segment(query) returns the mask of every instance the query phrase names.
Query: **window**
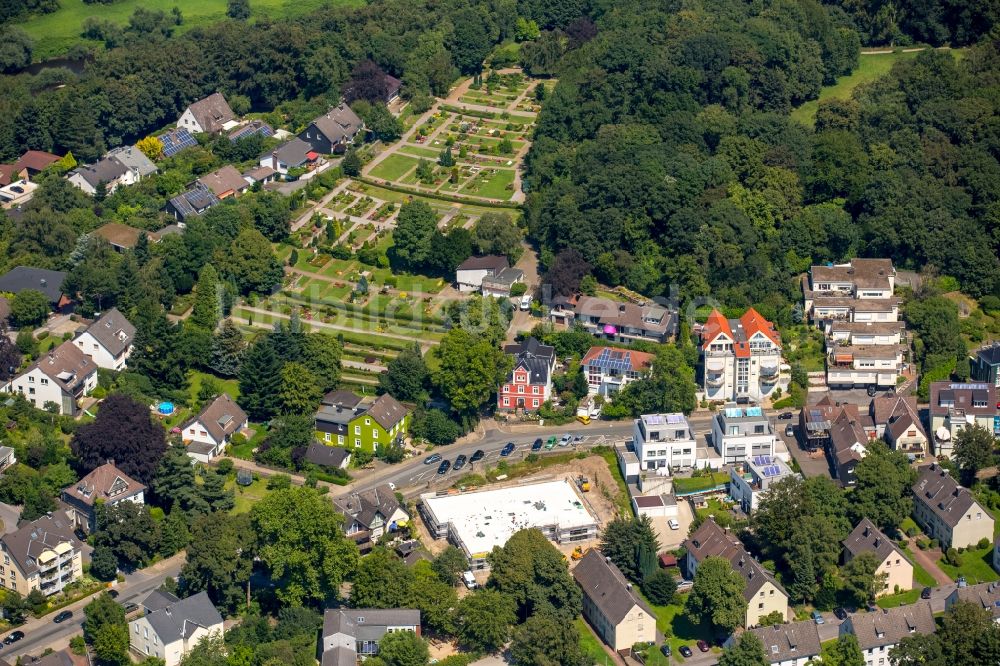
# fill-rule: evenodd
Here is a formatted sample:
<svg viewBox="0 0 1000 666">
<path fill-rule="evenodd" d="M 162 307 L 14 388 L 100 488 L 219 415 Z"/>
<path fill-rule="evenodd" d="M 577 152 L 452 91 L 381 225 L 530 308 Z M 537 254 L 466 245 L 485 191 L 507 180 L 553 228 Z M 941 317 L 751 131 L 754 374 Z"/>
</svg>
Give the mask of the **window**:
<svg viewBox="0 0 1000 666">
<path fill-rule="evenodd" d="M 510 386 L 505 384 L 503 387 L 503 392 L 506 393 L 510 392 Z"/>
<path fill-rule="evenodd" d="M 359 439 L 355 439 L 355 447 L 357 448 L 361 447 L 361 440 Z"/>
<path fill-rule="evenodd" d="M 759 609 L 763 609 L 764 608 L 764 604 L 762 601 L 758 606 Z"/>
<path fill-rule="evenodd" d="M 365 425 L 369 425 L 371 424 L 371 420 L 370 418 L 366 418 L 365 421 Z"/>
<path fill-rule="evenodd" d="M 504 397 L 503 400 L 503 405 L 505 406 L 509 406 L 510 402 L 510 399 L 506 397 Z"/>
<path fill-rule="evenodd" d="M 536 409 L 539 405 L 539 400 L 537 399 L 533 399 L 533 407 L 536 407 Z"/>
<path fill-rule="evenodd" d="M 344 436 L 342 435 L 338 435 L 338 444 L 343 445 L 344 443 Z"/>
<path fill-rule="evenodd" d="M 329 442 L 332 441 L 332 437 L 331 433 L 325 433 L 324 436 L 325 441 Z"/>
<path fill-rule="evenodd" d="M 30 395 L 34 395 L 35 393 L 36 392 L 34 387 L 29 387 L 29 393 Z"/>
<path fill-rule="evenodd" d="M 525 388 L 523 385 L 519 385 L 518 388 L 518 393 L 524 394 L 523 393 L 525 392 Z"/>
<path fill-rule="evenodd" d="M 532 393 L 537 395 L 538 393 L 539 395 L 539 389 L 540 387 L 536 385 L 537 386 L 532 386 Z"/>
<path fill-rule="evenodd" d="M 43 385 L 47 385 L 49 384 L 49 380 L 46 378 L 41 378 L 40 383 Z"/>
<path fill-rule="evenodd" d="M 361 433 L 361 426 L 359 425 L 355 425 L 354 430 L 354 434 L 356 435 L 360 435 Z"/>
<path fill-rule="evenodd" d="M 377 440 L 379 437 L 379 432 L 377 428 L 373 428 L 372 431 L 372 435 L 373 439 Z"/>
</svg>

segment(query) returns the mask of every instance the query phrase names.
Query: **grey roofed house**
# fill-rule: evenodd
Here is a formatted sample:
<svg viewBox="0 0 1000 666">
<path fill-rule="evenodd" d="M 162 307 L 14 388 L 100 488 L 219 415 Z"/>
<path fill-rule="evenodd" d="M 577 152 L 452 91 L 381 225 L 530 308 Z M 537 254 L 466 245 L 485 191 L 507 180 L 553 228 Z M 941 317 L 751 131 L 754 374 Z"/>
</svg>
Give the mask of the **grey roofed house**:
<svg viewBox="0 0 1000 666">
<path fill-rule="evenodd" d="M 305 140 L 310 142 L 313 148 L 323 153 L 331 153 L 336 145 L 350 142 L 361 129 L 363 125 L 362 121 L 347 104 L 341 103 L 324 114 L 312 120 L 311 127 L 323 135 L 314 137 L 307 131 L 307 136 Z"/>
<path fill-rule="evenodd" d="M 226 123 L 235 119 L 235 115 L 222 94 L 217 92 L 193 103 L 188 107 L 198 124 L 205 132 L 212 133 L 221 131 Z"/>
<path fill-rule="evenodd" d="M 38 569 L 37 558 L 42 551 L 53 548 L 62 543 L 71 543 L 75 551 L 83 547 L 73 532 L 72 522 L 60 511 L 52 514 L 43 516 L 33 521 L 24 523 L 15 531 L 0 537 L 4 552 L 14 559 L 25 576 L 30 576 Z"/>
<path fill-rule="evenodd" d="M 652 616 L 653 612 L 641 597 L 636 594 L 627 580 L 615 564 L 607 561 L 597 549 L 590 549 L 571 572 L 573 576 L 585 595 L 599 610 L 602 616 L 613 625 L 618 625 L 636 605 Z"/>
<path fill-rule="evenodd" d="M 170 605 L 179 601 L 179 598 L 162 588 L 158 588 L 150 593 L 141 603 L 142 608 L 148 613 L 163 609 Z"/>
<path fill-rule="evenodd" d="M 851 614 L 842 626 L 842 631 L 846 630 L 855 635 L 862 651 L 874 648 L 898 644 L 902 639 L 915 634 L 930 634 L 935 632 L 936 627 L 930 602 L 919 602 L 914 604 L 876 611 Z"/>
<path fill-rule="evenodd" d="M 350 461 L 350 453 L 347 449 L 337 446 L 330 446 L 314 441 L 308 447 L 304 458 L 309 462 L 316 465 L 337 468 L 343 468 Z"/>
<path fill-rule="evenodd" d="M 327 638 L 336 634 L 343 634 L 361 639 L 361 633 L 369 635 L 378 634 L 367 640 L 376 640 L 382 637 L 386 632 L 386 627 L 420 627 L 420 611 L 415 609 L 342 609 L 327 609 L 324 614 L 323 631 L 323 637 Z"/>
<path fill-rule="evenodd" d="M 115 182 L 123 175 L 128 172 L 128 168 L 119 160 L 111 158 L 105 158 L 93 164 L 81 166 L 73 170 L 69 175 L 78 174 L 92 187 L 96 188 L 102 183 L 107 184 Z"/>
<path fill-rule="evenodd" d="M 321 662 L 321 666 L 357 666 L 357 655 L 356 651 L 346 647 L 338 646 L 323 652 Z"/>
<path fill-rule="evenodd" d="M 388 521 L 394 513 L 402 508 L 392 489 L 386 483 L 367 490 L 352 493 L 334 500 L 334 507 L 347 517 L 358 523 L 363 529 L 370 529 L 377 516 L 381 516 L 384 521 Z M 349 523 L 346 527 L 350 527 Z"/>
<path fill-rule="evenodd" d="M 308 143 L 300 138 L 296 137 L 283 144 L 277 148 L 271 153 L 266 153 L 261 156 L 261 161 L 268 157 L 274 156 L 280 164 L 283 164 L 290 168 L 300 167 L 309 161 L 308 153 L 313 152 L 313 147 Z M 276 168 L 273 164 L 271 168 Z"/>
<path fill-rule="evenodd" d="M 133 343 L 136 333 L 136 329 L 117 308 L 112 308 L 103 314 L 84 330 L 93 337 L 113 355 L 117 356 L 123 352 Z"/>
<path fill-rule="evenodd" d="M 876 527 L 874 523 L 867 518 L 863 518 L 846 539 L 842 542 L 846 550 L 853 558 L 864 553 L 872 553 L 879 564 L 893 553 L 908 561 L 910 560 L 897 545 Z"/>
<path fill-rule="evenodd" d="M 212 191 L 200 183 L 196 183 L 192 188 L 170 199 L 166 207 L 168 211 L 172 213 L 176 219 L 182 220 L 202 213 L 206 210 L 219 203 L 219 200 Z"/>
<path fill-rule="evenodd" d="M 973 504 L 975 500 L 970 491 L 960 485 L 946 470 L 935 463 L 920 468 L 918 478 L 912 489 L 915 499 L 923 504 L 947 525 L 954 528 Z"/>
<path fill-rule="evenodd" d="M 51 304 L 55 305 L 59 303 L 63 295 L 62 286 L 66 276 L 65 272 L 25 266 L 17 266 L 0 277 L 0 292 L 7 292 L 16 294 L 26 290 L 34 290 L 42 292 L 48 299 Z"/>
<path fill-rule="evenodd" d="M 521 343 L 504 346 L 504 353 L 514 356 L 515 361 L 514 367 L 507 377 L 507 382 L 513 381 L 513 371 L 522 367 L 529 371 L 529 384 L 547 384 L 556 356 L 554 347 L 540 343 L 535 337 L 529 337 Z"/>
<path fill-rule="evenodd" d="M 759 638 L 763 644 L 766 658 L 769 663 L 779 663 L 799 659 L 807 659 L 819 655 L 821 651 L 821 643 L 817 625 L 811 620 L 802 621 L 765 627 L 758 627 L 748 630 Z"/>
<path fill-rule="evenodd" d="M 97 367 L 93 360 L 82 352 L 70 341 L 66 341 L 37 360 L 23 374 L 29 372 L 36 367 L 44 373 L 67 393 L 74 394 L 79 383 L 91 373 L 96 371 Z"/>
<path fill-rule="evenodd" d="M 1000 582 L 988 582 L 979 584 L 956 588 L 946 599 L 946 608 L 950 608 L 959 601 L 970 603 L 981 609 L 988 611 L 995 622 L 1000 620 Z"/>
<path fill-rule="evenodd" d="M 709 557 L 721 557 L 730 561 L 732 569 L 746 580 L 746 586 L 744 590 L 744 596 L 749 602 L 768 581 L 784 594 L 784 589 L 770 571 L 766 570 L 746 550 L 743 544 L 737 537 L 718 525 L 713 519 L 709 518 L 693 533 L 683 543 L 689 555 L 699 563 Z"/>
<path fill-rule="evenodd" d="M 203 591 L 189 597 L 168 603 L 157 609 L 148 613 L 145 618 L 154 630 L 159 639 L 165 644 L 190 637 L 198 627 L 207 628 L 222 624 L 223 620 L 220 614 L 210 600 L 207 593 Z M 162 600 L 158 599 L 157 604 Z"/>
<path fill-rule="evenodd" d="M 143 178 L 157 172 L 158 170 L 154 163 L 140 150 L 134 145 L 124 146 L 113 149 L 107 153 L 106 158 L 113 158 L 122 164 L 125 168 Z"/>
<path fill-rule="evenodd" d="M 331 391 L 324 395 L 321 401 L 321 405 L 334 406 L 340 406 L 346 409 L 354 409 L 365 399 L 361 396 L 359 396 L 350 391 L 341 389 Z"/>
<path fill-rule="evenodd" d="M 497 255 L 487 255 L 483 256 L 471 256 L 465 260 L 457 267 L 456 271 L 471 270 L 491 270 L 497 273 L 509 267 L 509 263 L 506 257 Z"/>
<path fill-rule="evenodd" d="M 240 430 L 247 421 L 248 417 L 245 411 L 227 394 L 223 393 L 217 397 L 202 410 L 199 414 L 181 428 L 186 430 L 189 425 L 196 422 L 201 424 L 216 442 L 221 442 L 227 437 Z"/>
<path fill-rule="evenodd" d="M 245 180 L 256 182 L 267 182 L 273 179 L 277 172 L 271 166 L 258 166 L 244 172 L 242 175 Z"/>
<path fill-rule="evenodd" d="M 55 651 L 36 657 L 23 656 L 20 660 L 21 666 L 90 666 L 91 662 L 89 658 L 85 655 L 78 656 L 71 653 L 67 648 L 63 650 Z M 2 662 L 6 664 L 9 662 Z"/>
<path fill-rule="evenodd" d="M 407 409 L 387 392 L 377 398 L 366 411 L 366 415 L 373 419 L 386 430 L 389 431 L 406 417 L 407 413 Z"/>
</svg>

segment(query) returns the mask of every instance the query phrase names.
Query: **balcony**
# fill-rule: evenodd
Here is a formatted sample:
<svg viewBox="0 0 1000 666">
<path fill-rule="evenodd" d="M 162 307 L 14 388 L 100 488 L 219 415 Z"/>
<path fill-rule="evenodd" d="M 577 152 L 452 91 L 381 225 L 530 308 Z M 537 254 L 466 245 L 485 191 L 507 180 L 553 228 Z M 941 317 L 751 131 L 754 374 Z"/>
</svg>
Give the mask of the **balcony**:
<svg viewBox="0 0 1000 666">
<path fill-rule="evenodd" d="M 713 388 L 717 388 L 723 386 L 725 383 L 725 374 L 719 374 L 717 375 L 707 375 L 706 380 L 706 385 Z"/>
<path fill-rule="evenodd" d="M 763 386 L 772 386 L 777 383 L 779 378 L 777 374 L 773 376 L 760 376 L 760 384 Z"/>
<path fill-rule="evenodd" d="M 776 378 L 779 373 L 779 366 L 777 365 L 769 366 L 761 365 L 760 370 L 760 375 L 763 379 L 764 377 L 771 378 Z"/>
</svg>

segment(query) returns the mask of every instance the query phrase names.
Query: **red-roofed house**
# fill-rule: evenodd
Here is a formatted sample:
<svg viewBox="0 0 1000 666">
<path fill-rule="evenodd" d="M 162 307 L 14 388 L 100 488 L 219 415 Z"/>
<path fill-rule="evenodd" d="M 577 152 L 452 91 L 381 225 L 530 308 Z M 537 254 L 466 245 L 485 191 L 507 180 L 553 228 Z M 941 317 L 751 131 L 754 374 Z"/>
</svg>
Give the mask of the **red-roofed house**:
<svg viewBox="0 0 1000 666">
<path fill-rule="evenodd" d="M 57 155 L 48 152 L 35 150 L 30 150 L 25 152 L 15 164 L 15 171 L 26 169 L 29 176 L 39 173 L 49 166 L 63 159 Z"/>
<path fill-rule="evenodd" d="M 717 310 L 713 310 L 705 324 L 701 333 L 704 368 L 704 389 L 707 400 L 727 401 L 743 397 L 760 400 L 768 396 L 783 383 L 788 383 L 779 375 L 782 358 L 781 339 L 773 324 L 751 307 L 738 319 L 727 319 Z"/>
<path fill-rule="evenodd" d="M 596 346 L 590 348 L 580 363 L 588 381 L 590 393 L 602 395 L 606 397 L 617 392 L 633 381 L 649 375 L 654 357 L 652 354 L 603 346 Z"/>
</svg>

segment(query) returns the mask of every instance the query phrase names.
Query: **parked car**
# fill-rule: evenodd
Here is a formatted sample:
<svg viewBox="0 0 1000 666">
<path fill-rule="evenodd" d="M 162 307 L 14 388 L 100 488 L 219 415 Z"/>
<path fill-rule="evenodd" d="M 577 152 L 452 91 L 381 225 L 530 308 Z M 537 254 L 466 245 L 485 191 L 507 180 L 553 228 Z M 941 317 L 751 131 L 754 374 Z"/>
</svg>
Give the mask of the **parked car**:
<svg viewBox="0 0 1000 666">
<path fill-rule="evenodd" d="M 842 607 L 836 607 L 833 612 L 836 618 L 843 621 L 847 619 L 848 612 Z"/>
<path fill-rule="evenodd" d="M 693 653 L 689 646 L 685 645 L 679 648 L 679 652 L 682 657 L 688 658 L 692 657 Z"/>
<path fill-rule="evenodd" d="M 932 587 L 924 587 L 920 595 L 922 600 L 927 600 L 931 599 L 932 593 Z"/>
<path fill-rule="evenodd" d="M 25 635 L 23 631 L 17 630 L 7 636 L 2 642 L 6 645 L 10 645 L 24 638 Z"/>
<path fill-rule="evenodd" d="M 811 614 L 811 617 L 815 624 L 820 625 L 825 624 L 825 621 L 822 615 L 819 611 L 814 610 Z"/>
<path fill-rule="evenodd" d="M 435 453 L 427 457 L 424 461 L 424 465 L 429 465 L 440 461 L 443 457 L 439 454 Z"/>
<path fill-rule="evenodd" d="M 109 589 L 107 593 L 112 599 L 117 599 L 119 595 L 118 591 L 113 589 Z"/>
<path fill-rule="evenodd" d="M 127 616 L 139 610 L 138 604 L 134 602 L 127 602 L 122 605 L 125 616 Z"/>
<path fill-rule="evenodd" d="M 678 530 L 679 528 L 679 522 L 675 519 L 672 518 L 668 520 L 668 526 L 669 526 L 671 530 Z"/>
<path fill-rule="evenodd" d="M 665 643 L 660 646 L 660 650 L 663 655 L 668 657 L 671 656 L 672 652 L 670 645 Z"/>
<path fill-rule="evenodd" d="M 876 612 L 880 609 L 879 608 L 875 602 L 870 601 L 867 603 L 866 610 L 869 612 Z"/>
<path fill-rule="evenodd" d="M 448 472 L 451 466 L 451 462 L 447 460 L 443 460 L 438 467 L 437 474 L 442 475 Z"/>
<path fill-rule="evenodd" d="M 710 651 L 710 645 L 706 641 L 702 640 L 698 640 L 696 644 L 701 652 L 706 652 Z"/>
<path fill-rule="evenodd" d="M 500 452 L 500 457 L 507 457 L 513 453 L 516 447 L 513 442 L 508 442 L 503 448 Z"/>
<path fill-rule="evenodd" d="M 457 471 L 458 470 L 462 469 L 465 465 L 467 461 L 467 457 L 464 455 L 459 455 L 455 460 L 453 465 L 453 469 Z"/>
<path fill-rule="evenodd" d="M 544 443 L 542 439 L 541 438 L 537 438 L 533 443 L 531 447 L 532 452 L 533 451 L 537 451 L 541 449 Z"/>
<path fill-rule="evenodd" d="M 474 463 L 484 458 L 485 454 L 484 450 L 476 450 L 469 459 L 470 463 Z"/>
<path fill-rule="evenodd" d="M 472 571 L 465 571 L 462 575 L 463 582 L 468 589 L 472 590 L 478 587 L 477 581 L 476 581 Z"/>
<path fill-rule="evenodd" d="M 558 445 L 561 447 L 568 446 L 572 439 L 572 435 L 566 434 L 559 440 Z"/>
<path fill-rule="evenodd" d="M 794 437 L 795 433 L 794 428 L 792 424 L 787 424 L 785 430 L 785 436 L 788 437 Z"/>
<path fill-rule="evenodd" d="M 791 412 L 784 412 L 780 414 L 779 413 L 778 419 L 784 420 L 788 420 L 792 419 L 793 416 Z"/>
<path fill-rule="evenodd" d="M 545 446 L 546 450 L 550 450 L 556 446 L 557 440 L 556 436 L 552 436 L 548 438 Z"/>
<path fill-rule="evenodd" d="M 53 620 L 55 623 L 60 624 L 73 617 L 73 612 L 69 610 L 64 610 L 56 615 Z"/>
</svg>

